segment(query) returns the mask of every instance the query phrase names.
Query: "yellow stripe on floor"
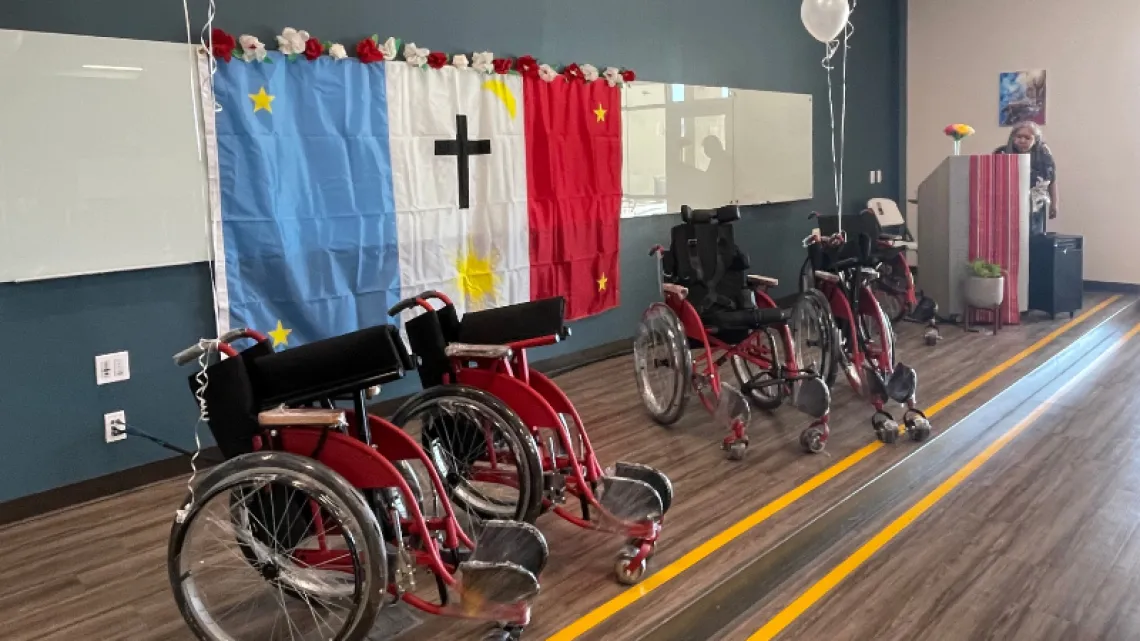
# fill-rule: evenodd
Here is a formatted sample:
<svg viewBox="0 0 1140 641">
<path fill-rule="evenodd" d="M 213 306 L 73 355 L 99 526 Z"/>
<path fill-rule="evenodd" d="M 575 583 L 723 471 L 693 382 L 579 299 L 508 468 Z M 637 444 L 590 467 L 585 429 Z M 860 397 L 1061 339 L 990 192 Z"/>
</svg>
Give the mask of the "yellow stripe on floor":
<svg viewBox="0 0 1140 641">
<path fill-rule="evenodd" d="M 571 641 L 588 632 L 622 610 L 673 579 L 753 528 L 759 525 L 880 449 L 884 445 L 876 440 L 843 458 L 782 495 L 643 580 L 641 583 L 622 592 L 551 636 L 547 641 Z M 1065 323 L 1020 352 L 976 378 L 928 408 L 925 413 L 931 418 L 951 405 L 1051 343 L 1074 327 L 1119 300 L 1122 296 L 1114 295 Z"/>
<path fill-rule="evenodd" d="M 751 636 L 747 641 L 767 641 L 775 637 L 813 605 L 829 593 L 842 581 L 976 471 L 1032 424 L 1088 373 L 1096 371 L 1099 363 L 1121 347 L 1127 341 L 1140 332 L 1140 324 L 1137 324 L 1121 338 L 1026 416 L 965 465 L 878 533 L 821 579 L 810 587 Z"/>
</svg>

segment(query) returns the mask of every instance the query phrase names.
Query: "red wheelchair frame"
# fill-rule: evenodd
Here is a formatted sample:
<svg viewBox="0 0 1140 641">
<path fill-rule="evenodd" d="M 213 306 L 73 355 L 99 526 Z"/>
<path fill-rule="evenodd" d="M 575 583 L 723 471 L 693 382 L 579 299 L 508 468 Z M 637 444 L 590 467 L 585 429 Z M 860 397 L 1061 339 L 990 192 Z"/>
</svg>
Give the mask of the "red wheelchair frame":
<svg viewBox="0 0 1140 641">
<path fill-rule="evenodd" d="M 561 335 L 553 334 L 489 345 L 448 344 L 447 353 L 455 375 L 445 374 L 443 384 L 456 383 L 486 391 L 504 402 L 528 428 L 538 448 L 543 478 L 568 471 L 563 489 L 556 493 L 545 491 L 542 502 L 543 510 L 552 511 L 565 520 L 581 528 L 619 534 L 628 539 L 628 544 L 618 555 L 614 572 L 621 583 L 634 584 L 642 578 L 653 555 L 672 496 L 672 489 L 667 478 L 660 474 L 665 486 L 657 491 L 663 504 L 659 518 L 634 521 L 618 518 L 605 508 L 598 495 L 598 488 L 607 478 L 598 460 L 580 415 L 568 397 L 549 377 L 531 368 L 527 356 L 528 349 L 556 344 L 570 335 L 570 328 L 563 327 Z M 389 310 L 390 317 L 417 306 L 427 315 L 439 312 L 429 301 L 438 301 L 445 308 L 454 306 L 448 295 L 435 291 L 425 291 L 418 296 L 404 301 Z M 562 490 L 578 499 L 583 513 L 579 516 L 561 506 Z M 556 433 L 557 443 L 543 441 L 541 429 L 551 429 Z M 479 480 L 513 483 L 517 487 L 518 480 L 497 475 Z M 569 417 L 573 429 L 562 420 L 562 416 Z M 618 476 L 622 476 L 622 466 L 631 465 L 618 463 Z M 581 450 L 576 454 L 574 434 Z"/>
<path fill-rule="evenodd" d="M 931 427 L 924 413 L 916 407 L 915 397 L 917 380 L 914 370 L 894 360 L 894 331 L 873 291 L 873 284 L 879 275 L 878 270 L 867 264 L 871 259 L 869 248 L 862 248 L 860 256 L 841 259 L 823 269 L 813 269 L 817 259 L 808 258 L 807 265 L 812 266 L 813 285 L 822 296 L 827 315 L 827 331 L 833 338 L 828 348 L 832 354 L 830 370 L 825 374 L 828 385 L 833 385 L 838 367 L 842 369 L 848 382 L 857 394 L 867 399 L 875 410 L 871 422 L 879 439 L 886 443 L 895 443 L 901 428 L 885 407 L 892 399 L 907 408 L 904 417 L 905 431 L 916 441 L 924 440 L 931 434 Z M 812 255 L 843 249 L 848 242 L 845 234 L 840 232 L 825 237 L 815 233 L 804 239 L 804 245 Z M 877 338 L 867 329 L 865 318 L 877 326 Z M 842 336 L 836 322 L 843 321 Z"/>
<path fill-rule="evenodd" d="M 656 258 L 659 282 L 665 303 L 677 316 L 683 325 L 687 338 L 703 350 L 699 364 L 693 363 L 693 388 L 702 404 L 711 413 L 715 413 L 721 401 L 722 388 L 719 367 L 734 357 L 739 357 L 763 370 L 773 370 L 780 355 L 762 343 L 772 328 L 777 331 L 783 346 L 783 369 L 785 376 L 768 384 L 781 386 L 781 396 L 791 397 L 794 381 L 815 377 L 810 373 L 802 372 L 797 361 L 792 334 L 786 321 L 773 328 L 766 327 L 751 332 L 744 341 L 733 345 L 709 334 L 696 310 L 687 298 L 688 291 L 685 287 L 664 282 L 661 263 L 664 247 L 656 244 L 649 253 Z M 748 281 L 758 309 L 780 309 L 767 291 L 769 287 L 779 285 L 777 280 L 766 277 L 749 275 Z M 747 418 L 735 418 L 730 425 L 730 433 L 723 439 L 722 447 L 730 452 L 741 443 L 747 448 Z M 819 430 L 819 442 L 824 445 L 829 437 L 828 414 L 815 420 L 807 430 Z M 701 381 L 706 381 L 711 394 L 703 393 Z"/>
<path fill-rule="evenodd" d="M 334 409 L 331 398 L 320 395 L 302 403 L 323 402 L 324 408 L 295 407 L 264 411 L 257 415 L 261 433 L 253 437 L 253 452 L 279 451 L 317 460 L 338 473 L 355 488 L 361 488 L 373 509 L 378 509 L 369 495 L 383 488 L 395 488 L 408 514 L 402 515 L 393 510 L 387 515 L 391 523 L 397 523 L 396 536 L 401 551 L 406 540 L 419 542 L 410 557 L 415 567 L 425 568 L 435 576 L 440 604 L 433 603 L 407 590 L 389 575 L 388 591 L 393 597 L 429 614 L 502 623 L 502 635 L 493 638 L 514 639 L 530 621 L 531 611 L 527 598 L 510 604 L 495 604 L 477 598 L 481 610 L 476 611 L 468 605 L 451 602 L 448 591 L 454 588 L 463 600 L 464 586 L 456 576 L 464 559 L 478 548 L 459 526 L 445 487 L 426 453 L 412 437 L 386 419 L 367 414 L 365 402 L 372 391 L 366 387 L 352 392 L 353 410 Z M 352 562 L 337 562 L 344 554 L 327 546 L 327 537 L 337 533 L 336 528 L 326 528 L 319 509 L 310 501 L 318 548 L 293 550 L 297 559 L 310 566 L 352 572 Z M 433 491 L 440 497 L 444 515 L 426 518 L 406 477 L 397 466 L 404 461 L 419 461 L 427 471 Z M 249 350 L 273 351 L 264 335 L 251 329 L 232 330 L 211 345 L 228 358 L 244 358 L 230 343 L 246 338 L 256 342 Z M 178 354 L 175 361 L 182 365 L 200 357 L 206 349 L 201 343 Z M 543 557 L 539 567 L 533 568 L 536 578 L 545 563 L 545 541 L 532 526 L 527 526 L 542 543 Z M 387 380 L 403 377 L 402 369 Z"/>
</svg>

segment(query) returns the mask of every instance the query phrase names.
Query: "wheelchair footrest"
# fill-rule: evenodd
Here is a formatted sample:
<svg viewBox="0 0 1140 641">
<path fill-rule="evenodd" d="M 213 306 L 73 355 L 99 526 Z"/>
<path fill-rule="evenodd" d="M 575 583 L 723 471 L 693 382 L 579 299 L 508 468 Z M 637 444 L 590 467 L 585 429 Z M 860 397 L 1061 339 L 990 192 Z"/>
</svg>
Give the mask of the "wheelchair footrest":
<svg viewBox="0 0 1140 641">
<path fill-rule="evenodd" d="M 830 391 L 825 382 L 816 376 L 795 382 L 793 388 L 793 404 L 797 409 L 814 418 L 821 418 L 829 413 L 830 405 Z"/>
<path fill-rule="evenodd" d="M 615 465 L 613 476 L 642 481 L 650 485 L 657 493 L 661 501 L 661 514 L 667 513 L 670 508 L 673 498 L 673 487 L 671 481 L 663 472 L 646 465 L 619 461 Z"/>
<path fill-rule="evenodd" d="M 542 573 L 548 559 L 548 547 L 545 538 L 537 528 L 527 523 L 519 522 L 493 520 L 485 523 L 475 549 L 468 561 L 487 564 L 507 563 L 518 566 L 537 577 Z"/>
<path fill-rule="evenodd" d="M 616 519 L 626 522 L 645 522 L 659 519 L 664 514 L 662 497 L 650 483 L 643 480 L 618 476 L 607 475 L 602 478 L 602 487 L 599 499 L 600 507 Z"/>
<path fill-rule="evenodd" d="M 886 383 L 886 393 L 889 398 L 901 404 L 905 404 L 915 397 L 917 389 L 917 374 L 915 369 L 898 362 Z"/>
<path fill-rule="evenodd" d="M 477 612 L 487 606 L 515 604 L 533 598 L 539 591 L 539 581 L 533 573 L 517 564 L 506 561 L 488 562 L 471 560 L 463 563 L 459 567 L 460 572 L 458 590 L 463 610 L 470 612 Z"/>
</svg>

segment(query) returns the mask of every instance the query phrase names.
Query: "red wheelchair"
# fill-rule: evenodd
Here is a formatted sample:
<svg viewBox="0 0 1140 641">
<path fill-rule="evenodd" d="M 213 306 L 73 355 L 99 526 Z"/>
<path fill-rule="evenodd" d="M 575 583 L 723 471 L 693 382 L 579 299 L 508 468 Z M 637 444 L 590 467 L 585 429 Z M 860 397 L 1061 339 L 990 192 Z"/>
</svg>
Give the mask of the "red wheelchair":
<svg viewBox="0 0 1140 641">
<path fill-rule="evenodd" d="M 773 410 L 787 400 L 814 420 L 800 435 L 800 444 L 810 452 L 822 452 L 828 439 L 829 390 L 816 371 L 804 366 L 789 328 L 789 319 L 800 317 L 809 310 L 797 301 L 790 312 L 779 307 L 766 291 L 778 285 L 777 279 L 747 274 L 749 259 L 735 244 L 731 224 L 740 218 L 739 207 L 729 206 L 713 210 L 695 210 L 686 206 L 681 209 L 682 224 L 672 227 L 670 250 L 656 245 L 649 253 L 657 259 L 658 281 L 665 300 L 654 304 L 644 313 L 634 341 L 636 377 L 644 405 L 654 420 L 666 426 L 675 423 L 683 414 L 691 387 L 707 410 L 728 426 L 730 432 L 721 443 L 731 460 L 742 460 L 748 445 L 749 401 L 761 409 Z M 730 363 L 740 389 L 721 382 L 720 366 Z M 702 350 L 696 365 L 691 350 Z"/>
<path fill-rule="evenodd" d="M 804 352 L 817 347 L 820 355 L 811 362 L 824 376 L 828 387 L 834 384 L 841 369 L 855 392 L 869 401 L 875 410 L 870 421 L 878 438 L 885 443 L 894 443 L 902 430 L 920 442 L 930 436 L 932 428 L 925 414 L 916 407 L 917 374 L 913 368 L 895 361 L 895 332 L 875 294 L 873 286 L 878 279 L 884 258 L 876 243 L 878 224 L 872 212 L 868 211 L 847 223 L 848 230 L 828 235 L 812 234 L 803 241 L 808 254 L 801 272 L 801 288 L 814 316 L 821 318 L 821 323 L 795 328 L 796 339 Z M 892 401 L 905 407 L 902 429 L 885 407 Z M 839 229 L 839 222 L 831 217 L 812 214 L 820 219 L 820 229 Z M 858 238 L 854 243 L 848 240 L 849 235 Z"/>
<path fill-rule="evenodd" d="M 363 640 L 369 635 L 380 609 L 399 600 L 426 613 L 497 622 L 487 639 L 517 639 L 530 618 L 530 602 L 539 590 L 538 578 L 549 556 L 545 539 L 533 526 L 513 520 L 489 520 L 461 527 L 461 510 L 452 507 L 443 478 L 436 474 L 429 457 L 413 438 L 390 422 L 366 413 L 366 401 L 383 384 L 400 378 L 414 366 L 395 327 L 383 325 L 275 353 L 260 333 L 238 329 L 212 341 L 203 341 L 175 356 L 177 364 L 199 361 L 202 370 L 189 378 L 192 390 L 225 461 L 192 481 L 189 497 L 172 528 L 168 556 L 169 577 L 177 604 L 192 632 L 202 641 Z M 451 384 L 416 402 L 424 413 L 465 412 L 464 416 L 509 433 L 512 427 L 495 400 L 481 390 Z M 435 590 L 415 585 L 418 575 L 432 578 Z M 253 345 L 239 352 L 230 343 L 251 338 Z M 336 408 L 339 401 L 351 401 L 351 410 Z"/>
<path fill-rule="evenodd" d="M 638 582 L 645 574 L 673 496 L 672 482 L 663 473 L 644 465 L 619 461 L 611 470 L 602 471 L 581 418 L 565 393 L 549 378 L 529 367 L 526 350 L 555 343 L 571 335 L 564 323 L 565 300 L 553 298 L 467 313 L 460 319 L 452 302 L 444 294 L 430 290 L 390 308 L 389 315 L 416 314 L 403 323 L 412 352 L 419 360 L 418 369 L 427 399 L 437 390 L 455 384 L 480 390 L 500 399 L 530 438 L 511 442 L 490 440 L 477 424 L 459 417 L 436 421 L 432 427 L 420 428 L 421 441 L 442 477 L 446 479 L 454 502 L 468 506 L 471 502 L 464 493 L 471 484 L 480 483 L 507 489 L 508 493 L 498 492 L 498 503 L 484 502 L 476 511 L 489 518 L 515 518 L 531 523 L 548 510 L 581 528 L 619 534 L 628 540 L 615 559 L 616 580 L 629 586 Z M 418 405 L 415 399 L 394 415 L 393 422 L 414 431 L 408 417 Z M 566 506 L 568 495 L 576 498 L 581 511 L 577 514 Z"/>
</svg>

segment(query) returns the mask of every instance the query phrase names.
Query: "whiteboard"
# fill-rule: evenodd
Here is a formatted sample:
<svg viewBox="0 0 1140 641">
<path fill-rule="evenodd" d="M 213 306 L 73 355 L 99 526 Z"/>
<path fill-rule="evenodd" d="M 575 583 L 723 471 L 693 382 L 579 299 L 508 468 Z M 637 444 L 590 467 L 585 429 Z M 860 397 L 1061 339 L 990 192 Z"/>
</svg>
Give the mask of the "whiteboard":
<svg viewBox="0 0 1140 641">
<path fill-rule="evenodd" d="M 636 81 L 623 87 L 623 217 L 676 213 L 683 204 L 703 209 L 727 204 L 754 205 L 805 200 L 813 197 L 812 136 L 812 95 Z"/>
<path fill-rule="evenodd" d="M 0 30 L 0 253 L 0 282 L 33 280 L 201 262 L 209 259 L 205 152 L 199 153 L 199 112 L 195 54 L 190 45 L 21 31 Z"/>
<path fill-rule="evenodd" d="M 812 146 L 812 95 L 742 90 L 733 90 L 734 195 L 738 204 L 766 204 L 810 199 L 813 195 Z"/>
</svg>

